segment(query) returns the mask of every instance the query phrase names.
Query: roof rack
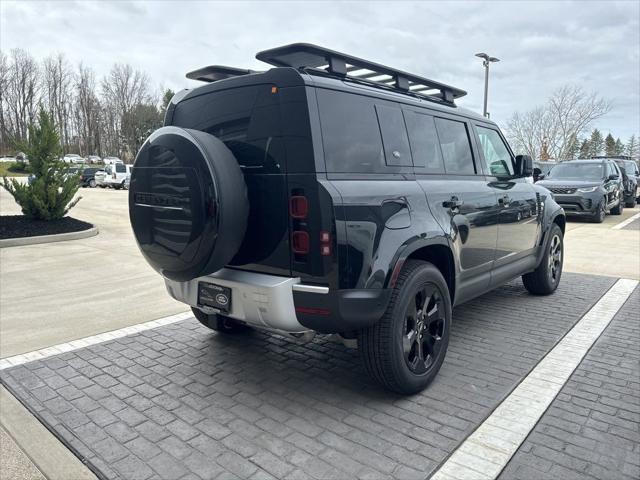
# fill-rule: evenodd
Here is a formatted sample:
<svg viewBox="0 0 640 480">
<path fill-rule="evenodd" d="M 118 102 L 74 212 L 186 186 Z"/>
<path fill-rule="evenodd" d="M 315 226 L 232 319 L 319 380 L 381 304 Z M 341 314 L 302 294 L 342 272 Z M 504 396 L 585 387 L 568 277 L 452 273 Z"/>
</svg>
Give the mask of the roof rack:
<svg viewBox="0 0 640 480">
<path fill-rule="evenodd" d="M 290 67 L 324 73 L 376 86 L 403 92 L 432 100 L 453 104 L 455 99 L 466 95 L 465 91 L 422 77 L 356 57 L 311 44 L 301 43 L 292 44 L 259 52 L 256 56 L 257 59 L 272 65 L 280 67 Z"/>
<path fill-rule="evenodd" d="M 608 159 L 627 160 L 634 160 L 634 158 L 630 156 L 622 155 L 604 155 L 602 156 L 592 156 L 591 159 Z"/>
<path fill-rule="evenodd" d="M 250 74 L 257 72 L 252 70 L 218 65 L 212 65 L 192 71 L 186 74 L 186 77 L 193 80 L 198 80 L 210 83 L 228 78 Z"/>
</svg>

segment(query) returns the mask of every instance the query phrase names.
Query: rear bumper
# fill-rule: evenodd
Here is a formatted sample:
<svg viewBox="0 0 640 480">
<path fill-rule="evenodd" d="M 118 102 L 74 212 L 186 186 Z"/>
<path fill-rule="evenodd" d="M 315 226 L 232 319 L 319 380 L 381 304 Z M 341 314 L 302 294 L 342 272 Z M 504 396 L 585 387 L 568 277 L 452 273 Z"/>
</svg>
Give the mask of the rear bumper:
<svg viewBox="0 0 640 480">
<path fill-rule="evenodd" d="M 198 309 L 207 314 L 219 313 L 217 309 L 198 304 L 198 282 L 206 282 L 230 288 L 232 292 L 231 297 L 231 307 L 228 316 L 254 326 L 290 333 L 298 333 L 311 330 L 323 333 L 338 333 L 356 330 L 374 324 L 381 318 L 388 304 L 390 291 L 385 289 L 347 290 L 331 291 L 326 287 L 302 284 L 299 278 L 284 277 L 230 269 L 225 268 L 211 275 L 200 277 L 184 283 L 165 278 L 165 283 L 168 293 L 175 299 Z"/>
</svg>

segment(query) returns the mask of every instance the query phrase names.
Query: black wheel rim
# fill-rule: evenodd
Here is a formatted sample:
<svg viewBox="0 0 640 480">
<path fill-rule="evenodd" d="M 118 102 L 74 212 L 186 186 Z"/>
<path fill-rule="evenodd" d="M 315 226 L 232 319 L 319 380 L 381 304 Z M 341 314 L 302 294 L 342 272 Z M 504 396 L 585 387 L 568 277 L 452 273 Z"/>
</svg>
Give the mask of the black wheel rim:
<svg viewBox="0 0 640 480">
<path fill-rule="evenodd" d="M 404 316 L 402 345 L 405 361 L 412 373 L 420 375 L 427 373 L 436 362 L 441 352 L 446 321 L 444 304 L 442 294 L 437 286 L 428 284 L 421 287 L 416 291 L 408 305 Z"/>
<path fill-rule="evenodd" d="M 549 250 L 548 261 L 549 268 L 548 269 L 550 278 L 555 284 L 559 279 L 562 267 L 562 241 L 558 235 L 554 235 L 551 241 Z"/>
</svg>

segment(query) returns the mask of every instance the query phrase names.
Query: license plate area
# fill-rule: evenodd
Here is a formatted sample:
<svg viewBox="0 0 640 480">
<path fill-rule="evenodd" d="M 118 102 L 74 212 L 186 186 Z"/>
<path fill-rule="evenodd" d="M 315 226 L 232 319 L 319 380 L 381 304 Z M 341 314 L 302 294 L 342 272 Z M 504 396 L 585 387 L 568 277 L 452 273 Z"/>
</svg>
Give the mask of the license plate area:
<svg viewBox="0 0 640 480">
<path fill-rule="evenodd" d="M 231 308 L 232 294 L 231 288 L 205 282 L 199 282 L 198 287 L 198 305 L 213 308 L 218 310 L 224 314 L 228 314 Z"/>
</svg>

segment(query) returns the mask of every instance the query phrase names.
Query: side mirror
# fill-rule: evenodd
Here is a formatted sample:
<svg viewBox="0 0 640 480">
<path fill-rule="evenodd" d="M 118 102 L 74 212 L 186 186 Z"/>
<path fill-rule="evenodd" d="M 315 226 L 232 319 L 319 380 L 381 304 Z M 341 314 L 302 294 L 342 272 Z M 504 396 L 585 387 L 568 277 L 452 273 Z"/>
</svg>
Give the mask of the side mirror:
<svg viewBox="0 0 640 480">
<path fill-rule="evenodd" d="M 617 180 L 619 177 L 619 175 L 615 174 L 611 174 L 610 176 L 609 174 L 608 180 Z"/>
<path fill-rule="evenodd" d="M 516 167 L 518 176 L 525 177 L 532 176 L 533 172 L 533 162 L 532 158 L 528 155 L 517 155 L 516 158 Z"/>
</svg>

